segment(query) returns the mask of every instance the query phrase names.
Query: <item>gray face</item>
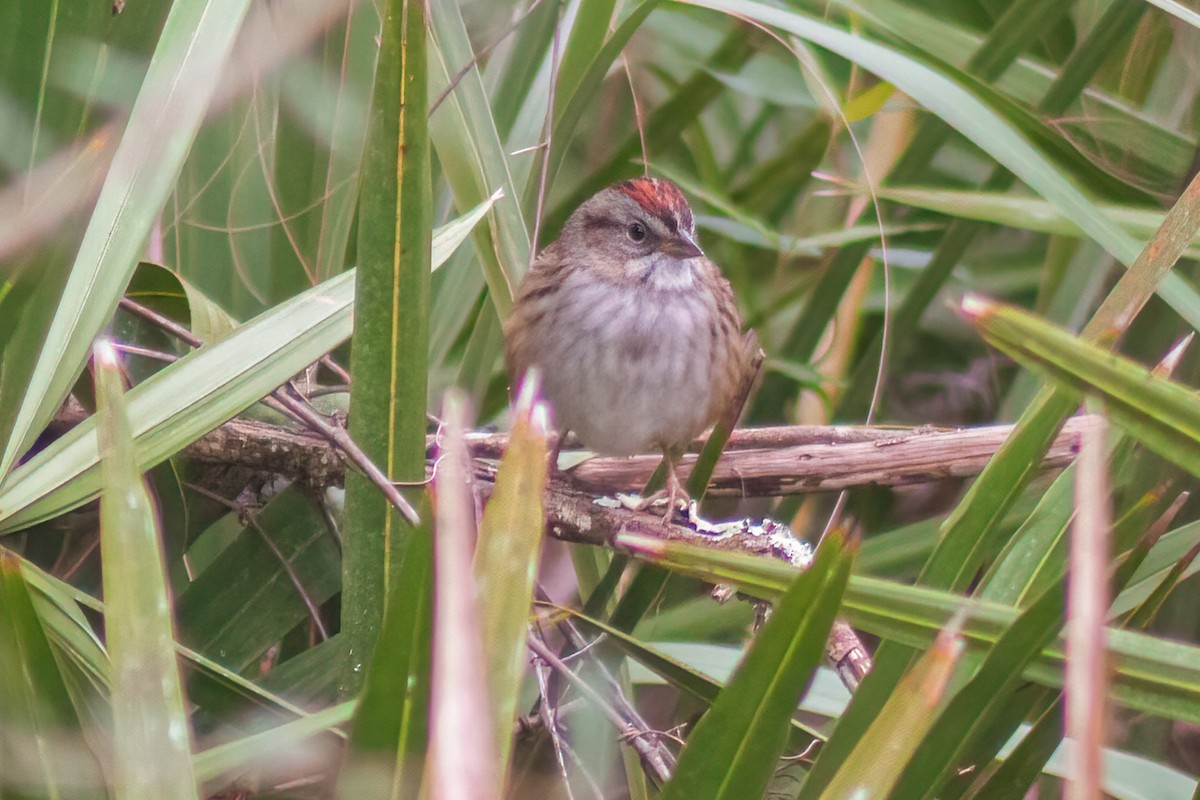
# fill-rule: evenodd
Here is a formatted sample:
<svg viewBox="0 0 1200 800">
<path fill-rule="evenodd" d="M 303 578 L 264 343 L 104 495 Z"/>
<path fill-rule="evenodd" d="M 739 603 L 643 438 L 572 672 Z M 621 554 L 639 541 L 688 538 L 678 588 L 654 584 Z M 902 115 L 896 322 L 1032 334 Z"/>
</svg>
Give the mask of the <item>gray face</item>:
<svg viewBox="0 0 1200 800">
<path fill-rule="evenodd" d="M 676 289 L 691 285 L 692 267 L 689 262 L 704 255 L 695 240 L 693 216 L 676 188 L 672 193 L 664 192 L 666 202 L 649 202 L 646 192 L 632 194 L 621 190 L 623 183 L 602 192 L 583 205 L 573 216 L 564 230 L 562 241 L 572 254 L 587 253 L 587 266 L 611 279 L 640 281 L 656 288 Z M 658 194 L 650 196 L 656 201 L 664 198 Z"/>
</svg>

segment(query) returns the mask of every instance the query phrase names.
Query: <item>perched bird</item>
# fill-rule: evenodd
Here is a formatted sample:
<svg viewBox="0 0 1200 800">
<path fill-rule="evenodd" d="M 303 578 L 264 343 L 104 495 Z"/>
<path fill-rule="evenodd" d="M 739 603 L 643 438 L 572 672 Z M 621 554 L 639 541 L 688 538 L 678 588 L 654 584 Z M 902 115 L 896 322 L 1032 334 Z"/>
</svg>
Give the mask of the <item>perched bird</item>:
<svg viewBox="0 0 1200 800">
<path fill-rule="evenodd" d="M 585 201 L 568 219 L 558 239 L 540 252 L 518 291 L 513 311 L 504 326 L 506 364 L 515 385 L 530 367 L 540 368 L 544 390 L 562 435 L 573 430 L 587 447 L 605 455 L 628 455 L 661 449 L 667 470 L 668 518 L 688 496 L 676 473 L 676 461 L 689 443 L 718 419 L 732 401 L 748 365 L 736 303 L 728 281 L 697 244 L 693 214 L 679 187 L 666 179 L 640 178 L 611 185 Z"/>
</svg>

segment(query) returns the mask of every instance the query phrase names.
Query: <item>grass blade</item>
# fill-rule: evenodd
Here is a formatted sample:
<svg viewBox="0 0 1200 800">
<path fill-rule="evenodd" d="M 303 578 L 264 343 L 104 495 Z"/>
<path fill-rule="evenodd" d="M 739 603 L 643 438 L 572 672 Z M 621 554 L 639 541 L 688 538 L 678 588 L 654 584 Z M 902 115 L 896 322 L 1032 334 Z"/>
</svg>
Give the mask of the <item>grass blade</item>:
<svg viewBox="0 0 1200 800">
<path fill-rule="evenodd" d="M 953 622 L 938 634 L 934 644 L 904 677 L 849 756 L 842 761 L 821 796 L 822 800 L 849 799 L 860 797 L 887 797 L 896 785 L 905 766 L 936 720 L 935 712 L 943 702 L 948 683 L 963 652 L 963 644 L 957 633 L 957 624 Z"/>
<path fill-rule="evenodd" d="M 12 428 L 0 453 L 0 476 L 4 476 L 52 416 L 78 375 L 95 336 L 110 318 L 138 262 L 139 251 L 174 184 L 220 78 L 223 65 L 249 5 L 249 0 L 201 0 L 172 4 L 155 53 L 110 168 L 42 348 L 42 354 L 33 369 Z"/>
<path fill-rule="evenodd" d="M 474 560 L 474 571 L 478 595 L 490 599 L 482 610 L 485 653 L 501 774 L 507 763 L 521 680 L 527 658 L 526 636 L 544 525 L 542 499 L 548 476 L 548 423 L 546 406 L 537 399 L 535 382 L 527 378 L 515 406 L 509 443 L 497 472 L 496 488 L 484 512 Z"/>
<path fill-rule="evenodd" d="M 791 716 L 821 659 L 825 643 L 847 581 L 856 548 L 835 532 L 824 539 L 812 566 L 794 579 L 735 673 L 690 736 L 679 760 L 676 774 L 663 790 L 663 800 L 702 797 L 724 800 L 763 797 L 788 737 Z"/>
<path fill-rule="evenodd" d="M 303 746 L 306 741 L 351 719 L 356 706 L 356 701 L 348 701 L 322 710 L 305 717 L 229 742 L 214 746 L 196 755 L 194 760 L 197 777 L 202 781 L 212 781 L 235 772 L 257 762 L 270 766 L 271 762 L 283 757 L 294 757 L 298 749 L 303 753 Z"/>
<path fill-rule="evenodd" d="M 392 481 L 423 481 L 424 473 L 430 286 L 432 202 L 427 118 L 426 7 L 420 0 L 390 0 L 386 7 L 362 172 L 355 309 L 357 333 L 352 344 L 351 363 L 355 378 L 351 394 L 350 434 Z M 371 652 L 411 528 L 365 475 L 347 475 L 342 594 L 342 646 L 347 649 L 342 691 L 348 698 L 362 685 L 362 659 Z"/>
<path fill-rule="evenodd" d="M 163 550 L 152 501 L 136 463 L 118 358 L 110 344 L 103 340 L 96 346 L 95 357 L 104 489 L 101 506 L 101 539 L 107 647 L 112 663 L 113 750 L 113 794 L 121 800 L 199 797 L 192 763 L 190 726 L 176 657 Z"/>
<path fill-rule="evenodd" d="M 471 800 L 500 800 L 504 762 L 498 758 L 496 728 L 492 723 L 494 709 L 489 698 L 491 680 L 485 653 L 480 599 L 491 596 L 480 592 L 471 569 L 471 552 L 476 540 L 475 499 L 472 491 L 471 462 L 464 436 L 469 423 L 464 395 L 453 390 L 447 394 L 443 409 L 443 451 L 434 485 L 436 504 L 435 587 L 429 769 L 427 780 L 431 797 Z M 511 738 L 511 721 L 503 727 L 503 739 Z"/>
<path fill-rule="evenodd" d="M 1019 309 L 969 295 L 962 302 L 961 311 L 977 328 L 987 341 L 1025 364 L 1041 371 L 1069 391 L 1095 394 L 1104 402 L 1114 422 L 1154 451 L 1195 475 L 1200 475 L 1200 410 L 1193 390 L 1162 377 L 1134 362 L 1090 344 Z"/>
<path fill-rule="evenodd" d="M 34 796 L 25 792 L 33 786 L 46 797 L 61 797 L 73 790 L 98 788 L 103 782 L 100 765 L 81 738 L 79 720 L 44 626 L 32 602 L 32 592 L 23 577 L 20 558 L 0 547 L 0 752 L 4 753 L 4 768 L 0 773 L 0 795 L 17 797 Z M 75 745 L 69 758 L 64 758 L 68 743 Z"/>
<path fill-rule="evenodd" d="M 1066 795 L 1073 800 L 1099 800 L 1104 766 L 1102 753 L 1107 735 L 1107 654 L 1105 644 L 1105 621 L 1109 605 L 1107 572 L 1110 544 L 1111 511 L 1108 487 L 1106 425 L 1101 417 L 1081 433 L 1081 451 L 1077 469 L 1075 489 L 1076 518 L 1071 531 L 1067 605 L 1068 611 L 1066 680 L 1066 734 L 1075 741 L 1074 773 Z"/>
<path fill-rule="evenodd" d="M 349 750 L 338 780 L 338 797 L 350 800 L 385 797 L 391 800 L 415 800 L 419 797 L 427 749 L 432 671 L 433 541 L 429 517 L 429 502 L 424 502 L 418 510 L 423 522 L 412 533 L 402 555 L 399 572 L 388 603 L 376 647 L 366 672 L 362 695 L 351 725 Z"/>
</svg>

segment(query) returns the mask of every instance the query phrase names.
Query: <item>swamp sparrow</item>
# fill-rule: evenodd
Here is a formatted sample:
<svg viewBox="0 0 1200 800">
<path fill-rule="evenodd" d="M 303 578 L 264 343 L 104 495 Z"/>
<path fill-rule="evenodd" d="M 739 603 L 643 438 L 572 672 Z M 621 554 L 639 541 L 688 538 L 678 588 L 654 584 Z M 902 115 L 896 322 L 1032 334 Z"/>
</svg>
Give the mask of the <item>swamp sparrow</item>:
<svg viewBox="0 0 1200 800">
<path fill-rule="evenodd" d="M 670 181 L 642 177 L 609 186 L 587 200 L 568 218 L 559 238 L 541 252 L 518 290 L 512 315 L 504 324 L 506 365 L 514 382 L 522 379 L 527 369 L 537 366 L 560 432 L 574 431 L 587 447 L 605 455 L 628 455 L 661 449 L 667 469 L 668 518 L 679 501 L 689 498 L 674 470 L 683 449 L 718 418 L 732 402 L 748 363 L 731 285 L 696 243 L 693 213 L 679 188 Z"/>
</svg>

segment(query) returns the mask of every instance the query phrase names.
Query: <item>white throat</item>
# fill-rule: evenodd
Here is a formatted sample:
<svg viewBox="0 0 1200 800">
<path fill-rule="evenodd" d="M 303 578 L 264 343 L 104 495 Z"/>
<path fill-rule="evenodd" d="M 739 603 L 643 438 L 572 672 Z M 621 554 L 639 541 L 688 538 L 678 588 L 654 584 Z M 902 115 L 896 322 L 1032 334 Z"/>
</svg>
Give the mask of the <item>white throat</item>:
<svg viewBox="0 0 1200 800">
<path fill-rule="evenodd" d="M 660 291 L 679 291 L 692 288 L 696 279 L 696 272 L 692 264 L 692 259 L 681 259 L 660 255 L 650 255 L 632 262 L 632 277 L 646 284 L 652 289 Z"/>
</svg>

